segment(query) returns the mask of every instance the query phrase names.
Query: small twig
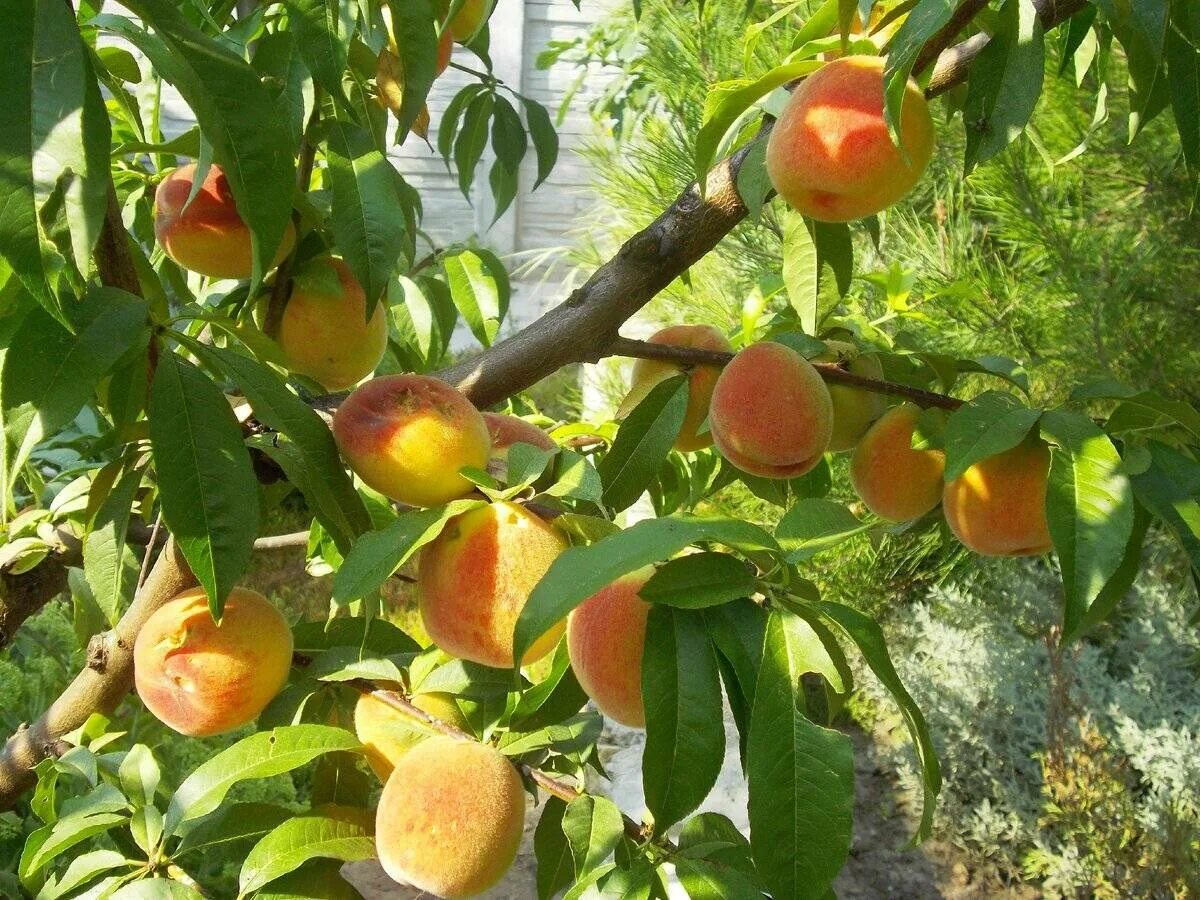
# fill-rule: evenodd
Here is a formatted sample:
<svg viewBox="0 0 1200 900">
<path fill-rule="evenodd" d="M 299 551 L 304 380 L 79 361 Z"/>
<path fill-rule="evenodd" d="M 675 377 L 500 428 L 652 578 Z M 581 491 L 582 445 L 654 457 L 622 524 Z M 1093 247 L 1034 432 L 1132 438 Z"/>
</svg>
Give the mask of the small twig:
<svg viewBox="0 0 1200 900">
<path fill-rule="evenodd" d="M 135 593 L 142 588 L 146 580 L 150 566 L 150 562 L 158 536 L 162 520 L 161 511 L 156 518 L 153 526 L 150 532 L 145 554 L 142 561 L 138 579 L 136 585 Z"/>
<path fill-rule="evenodd" d="M 267 551 L 307 547 L 310 533 L 306 530 L 292 533 L 262 537 L 255 540 L 253 548 L 257 551 Z"/>
<path fill-rule="evenodd" d="M 870 392 L 906 398 L 920 406 L 954 410 L 962 406 L 964 401 L 950 396 L 897 383 L 869 378 L 850 373 L 835 363 L 814 362 L 813 366 L 827 382 L 853 386 Z M 708 365 L 722 367 L 734 358 L 734 353 L 654 343 L 619 337 L 610 344 L 606 355 L 651 359 L 675 363 L 681 366 L 696 365 Z"/>
<path fill-rule="evenodd" d="M 419 721 L 432 730 L 456 740 L 478 742 L 474 736 L 418 708 L 397 692 L 379 689 L 369 681 L 355 680 L 346 683 L 360 692 L 369 695 L 401 713 Z M 523 764 L 517 764 L 536 784 L 548 793 L 568 803 L 584 795 L 584 791 L 576 785 L 554 777 L 542 771 Z M 632 840 L 639 843 L 646 841 L 649 830 L 622 812 L 624 832 Z M 663 837 L 656 842 L 670 853 L 677 848 Z"/>
<path fill-rule="evenodd" d="M 959 33 L 983 9 L 988 6 L 988 0 L 965 0 L 951 16 L 947 23 L 922 47 L 912 67 L 912 74 L 918 75 L 935 62 L 941 53 Z"/>
<path fill-rule="evenodd" d="M 293 211 L 292 220 L 297 232 L 295 244 L 292 251 L 277 268 L 264 321 L 263 331 L 270 336 L 277 336 L 290 293 L 291 278 L 300 244 L 299 227 L 301 223 L 298 212 Z M 307 191 L 311 180 L 318 145 L 313 136 L 320 120 L 321 95 L 319 87 L 314 87 L 313 108 L 305 128 L 300 146 L 297 173 L 297 186 L 302 191 Z"/>
</svg>

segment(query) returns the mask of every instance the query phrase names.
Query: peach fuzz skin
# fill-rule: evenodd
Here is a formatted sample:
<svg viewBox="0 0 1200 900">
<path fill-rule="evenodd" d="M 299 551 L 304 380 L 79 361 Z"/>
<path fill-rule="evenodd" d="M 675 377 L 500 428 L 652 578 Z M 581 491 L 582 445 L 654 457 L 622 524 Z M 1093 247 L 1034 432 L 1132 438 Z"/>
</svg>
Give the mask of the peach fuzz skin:
<svg viewBox="0 0 1200 900">
<path fill-rule="evenodd" d="M 694 366 L 689 376 L 687 411 L 673 448 L 685 452 L 700 450 L 712 446 L 713 440 L 710 433 L 698 433 L 709 413 L 711 398 L 720 370 L 717 366 Z M 731 352 L 732 347 L 726 337 L 715 328 L 705 325 L 678 325 L 662 329 L 647 339 L 650 343 L 717 351 Z M 678 366 L 665 361 L 637 359 L 633 368 L 630 391 L 617 414 L 617 418 L 624 418 L 658 384 L 682 371 Z"/>
<path fill-rule="evenodd" d="M 153 715 L 176 732 L 193 737 L 205 737 L 234 730 L 254 720 L 285 685 L 290 670 L 293 646 L 291 632 L 282 615 L 258 592 L 235 587 L 226 600 L 220 625 L 213 621 L 203 589 L 196 588 L 177 595 L 153 613 L 137 636 L 134 649 L 135 685 L 139 697 Z"/>
<path fill-rule="evenodd" d="M 466 465 L 482 469 L 487 463 L 491 442 L 484 418 L 459 391 L 438 379 L 420 375 L 394 375 L 371 379 L 356 389 L 338 409 L 333 422 L 334 437 L 347 463 L 366 484 L 394 500 L 417 506 L 432 506 L 465 496 L 474 486 L 458 472 Z"/>
<path fill-rule="evenodd" d="M 933 153 L 934 129 L 927 101 L 915 81 L 908 81 L 901 119 L 901 143 L 908 156 L 907 162 L 888 134 L 883 112 L 883 57 L 853 56 L 832 61 L 804 80 L 793 93 L 769 137 L 765 162 L 770 182 L 782 198 L 802 214 L 821 221 L 844 222 L 877 213 L 904 197 L 920 179 Z"/>
<path fill-rule="evenodd" d="M 427 632 L 439 648 L 457 657 L 497 668 L 513 667 L 513 632 L 519 615 L 534 587 L 568 543 L 558 530 L 521 506 L 507 502 L 496 502 L 456 516 L 434 541 L 421 550 L 417 586 L 422 619 Z M 537 640 L 520 663 L 531 663 L 550 653 L 560 638 L 565 624 L 560 623 Z"/>
<path fill-rule="evenodd" d="M 829 444 L 832 432 L 833 410 L 830 395 L 820 375 L 810 363 L 789 347 L 774 342 L 763 342 L 746 347 L 724 368 L 716 383 L 711 402 L 710 425 L 716 447 L 735 467 L 753 475 L 781 479 L 799 477 L 816 466 Z"/>
<path fill-rule="evenodd" d="M 252 269 L 252 248 L 250 231 L 238 213 L 226 176 L 219 166 L 211 165 L 198 192 L 190 204 L 184 208 L 195 178 L 196 164 L 188 164 L 175 170 L 160 182 L 156 190 L 154 226 L 157 241 L 169 257 L 185 269 L 213 278 L 245 279 L 250 277 Z M 272 264 L 276 266 L 292 251 L 296 236 L 294 226 L 289 221 Z"/>
<path fill-rule="evenodd" d="M 954 534 L 964 546 L 978 554 L 990 556 L 1032 556 L 1050 552 L 1052 545 L 1045 510 L 1047 483 L 1050 464 L 1050 450 L 1044 442 L 1033 440 L 976 463 L 959 477 L 944 486 L 943 507 L 946 520 Z"/>
<path fill-rule="evenodd" d="M 378 778 L 385 783 L 399 759 L 424 740 L 434 735 L 433 731 L 408 716 L 369 694 L 364 694 L 359 697 L 354 709 L 354 728 L 356 735 L 363 744 L 365 758 Z M 466 729 L 468 724 L 451 695 L 438 693 L 412 695 L 410 702 L 419 709 L 460 729 Z"/>
<path fill-rule="evenodd" d="M 473 35 L 477 32 L 490 12 L 491 0 L 466 0 L 459 8 L 455 16 L 448 26 L 447 30 L 457 42 L 463 43 L 470 40 Z"/>
<path fill-rule="evenodd" d="M 848 385 L 830 384 L 828 388 L 833 406 L 833 426 L 829 449 L 832 453 L 853 449 L 873 422 L 881 416 L 886 408 L 883 396 Z M 873 354 L 862 354 L 851 344 L 835 341 L 826 341 L 831 352 L 820 357 L 820 361 L 836 362 L 840 359 L 847 359 L 844 368 L 852 374 L 877 380 L 883 380 L 883 370 L 878 358 Z"/>
<path fill-rule="evenodd" d="M 916 519 L 934 509 L 941 500 L 945 462 L 942 450 L 916 450 L 910 445 L 920 411 L 915 405 L 905 404 L 887 411 L 864 435 L 851 458 L 850 477 L 854 490 L 872 512 L 891 521 L 904 522 Z"/>
<path fill-rule="evenodd" d="M 520 777 L 512 764 L 498 750 L 482 744 L 440 736 L 424 741 L 402 757 L 386 783 L 376 810 L 375 839 L 380 863 L 391 878 L 447 900 L 476 896 L 496 883 L 513 864 L 522 837 L 525 815 L 525 797 Z"/>
<path fill-rule="evenodd" d="M 343 390 L 351 387 L 373 372 L 383 357 L 387 345 L 388 329 L 384 303 L 377 303 L 369 321 L 366 316 L 366 297 L 361 287 L 342 259 L 330 257 L 313 262 L 295 281 L 283 314 L 276 339 L 284 353 L 291 371 L 313 378 L 329 391 Z M 323 266 L 327 272 L 313 271 Z"/>
<path fill-rule="evenodd" d="M 483 417 L 487 425 L 491 441 L 491 455 L 493 459 L 506 459 L 510 447 L 516 443 L 526 443 L 543 450 L 555 450 L 557 444 L 541 429 L 515 416 L 489 412 L 483 412 Z"/>
<path fill-rule="evenodd" d="M 567 632 L 568 649 L 572 667 L 580 685 L 604 715 L 628 727 L 645 728 L 642 688 L 642 662 L 649 605 L 637 593 L 654 572 L 651 566 L 625 576 L 599 591 L 576 608 L 569 617 Z"/>
</svg>

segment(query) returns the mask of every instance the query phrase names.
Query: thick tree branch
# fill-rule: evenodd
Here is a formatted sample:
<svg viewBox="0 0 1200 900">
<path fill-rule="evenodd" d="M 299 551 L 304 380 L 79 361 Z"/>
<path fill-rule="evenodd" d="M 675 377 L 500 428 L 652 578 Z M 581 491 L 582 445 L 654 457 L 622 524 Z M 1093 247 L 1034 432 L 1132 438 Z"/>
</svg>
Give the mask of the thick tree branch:
<svg viewBox="0 0 1200 900">
<path fill-rule="evenodd" d="M 826 382 L 857 387 L 870 392 L 905 398 L 922 407 L 934 407 L 954 411 L 963 405 L 963 401 L 953 397 L 897 383 L 873 379 L 853 374 L 835 363 L 813 362 L 814 366 Z M 725 366 L 733 357 L 733 353 L 667 345 L 618 337 L 609 347 L 605 355 L 650 359 L 675 363 L 682 366 L 695 365 Z"/>
<path fill-rule="evenodd" d="M 88 648 L 88 664 L 36 722 L 19 730 L 9 738 L 0 754 L 0 810 L 9 809 L 35 781 L 32 770 L 40 760 L 61 752 L 60 737 L 84 724 L 93 712 L 113 712 L 133 685 L 133 646 L 138 633 L 149 617 L 169 599 L 196 583 L 173 538 L 168 540 L 141 589 L 114 629 L 94 637 Z"/>
</svg>

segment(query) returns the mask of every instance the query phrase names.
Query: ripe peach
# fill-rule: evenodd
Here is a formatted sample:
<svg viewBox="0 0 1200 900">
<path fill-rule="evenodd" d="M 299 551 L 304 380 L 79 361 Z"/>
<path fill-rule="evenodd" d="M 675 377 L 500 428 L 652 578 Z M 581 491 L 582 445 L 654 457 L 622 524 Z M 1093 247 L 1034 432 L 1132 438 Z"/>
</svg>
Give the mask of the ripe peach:
<svg viewBox="0 0 1200 900">
<path fill-rule="evenodd" d="M 515 416 L 487 412 L 483 412 L 483 417 L 487 425 L 491 440 L 491 459 L 506 459 L 509 447 L 516 443 L 526 443 L 544 450 L 556 450 L 556 444 L 546 433 L 539 428 Z"/>
<path fill-rule="evenodd" d="M 935 449 L 917 450 L 910 445 L 920 411 L 914 404 L 903 404 L 888 411 L 866 432 L 855 450 L 850 462 L 850 477 L 854 490 L 872 512 L 889 520 L 903 522 L 914 520 L 936 507 L 941 498 L 945 463 L 944 452 Z"/>
<path fill-rule="evenodd" d="M 510 502 L 497 502 L 456 516 L 436 539 L 421 550 L 418 569 L 418 590 L 421 614 L 428 635 L 441 649 L 463 659 L 498 668 L 513 666 L 513 632 L 519 614 L 534 587 L 568 543 L 558 530 L 521 506 Z M 537 640 L 521 662 L 531 663 L 550 652 L 557 643 L 564 627 L 561 623 Z"/>
<path fill-rule="evenodd" d="M 430 895 L 450 899 L 476 896 L 499 881 L 515 860 L 524 828 L 525 800 L 521 780 L 514 766 L 498 750 L 482 744 L 436 736 L 418 745 L 399 760 L 384 789 L 376 811 L 376 846 L 383 869 L 392 879 L 412 885 Z"/>
<path fill-rule="evenodd" d="M 238 587 L 227 596 L 220 625 L 213 620 L 203 588 L 195 588 L 181 593 L 154 612 L 138 634 L 134 647 L 135 685 L 139 697 L 152 714 L 174 731 L 197 738 L 234 730 L 256 718 L 287 682 L 293 650 L 291 631 L 282 615 L 258 592 Z"/>
<path fill-rule="evenodd" d="M 155 233 L 157 241 L 169 257 L 185 269 L 214 278 L 241 279 L 250 278 L 252 267 L 252 251 L 250 231 L 237 211 L 227 177 L 219 166 L 211 164 L 200 188 L 190 204 L 185 206 L 194 182 L 196 165 L 190 164 L 178 168 L 160 182 L 155 193 Z M 277 265 L 291 252 L 296 236 L 293 224 L 289 221 L 272 265 Z"/>
<path fill-rule="evenodd" d="M 649 605 L 637 593 L 653 573 L 653 567 L 647 567 L 619 579 L 587 599 L 570 614 L 567 631 L 568 649 L 572 667 L 581 686 L 605 716 L 627 726 L 641 728 L 645 726 L 642 692 L 642 662 Z"/>
<path fill-rule="evenodd" d="M 908 160 L 892 142 L 884 119 L 883 58 L 859 55 L 832 61 L 804 80 L 792 95 L 771 133 L 765 155 L 769 179 L 780 196 L 801 213 L 821 221 L 844 222 L 877 213 L 905 196 L 921 177 L 931 157 L 934 144 L 933 122 L 924 95 L 912 79 L 907 85 L 900 127 L 901 144 Z"/>
<path fill-rule="evenodd" d="M 770 478 L 787 479 L 803 475 L 817 465 L 829 444 L 833 423 L 832 401 L 822 378 L 810 363 L 789 347 L 774 342 L 762 342 L 745 348 L 724 368 L 713 390 L 710 417 L 711 431 L 717 448 L 734 466 L 748 473 Z"/>
<path fill-rule="evenodd" d="M 452 35 L 454 40 L 463 43 L 468 42 L 480 28 L 491 12 L 492 0 L 465 0 L 448 26 L 447 31 Z"/>
<path fill-rule="evenodd" d="M 692 368 L 689 377 L 689 393 L 686 414 L 674 447 L 681 451 L 695 451 L 711 446 L 713 442 L 710 432 L 698 433 L 708 415 L 713 390 L 720 372 L 720 367 L 699 365 Z M 724 334 L 711 326 L 703 325 L 678 325 L 662 329 L 648 339 L 651 343 L 718 351 L 731 351 L 732 347 Z M 617 414 L 617 418 L 623 418 L 636 407 L 656 385 L 682 371 L 679 366 L 665 361 L 639 359 L 634 364 L 630 391 Z"/>
<path fill-rule="evenodd" d="M 829 450 L 834 453 L 852 449 L 874 421 L 884 412 L 886 404 L 882 395 L 847 385 L 829 384 L 828 388 L 833 406 L 833 427 Z M 846 360 L 845 369 L 852 374 L 879 380 L 883 380 L 883 371 L 877 355 L 860 353 L 854 345 L 836 341 L 826 341 L 831 352 L 820 357 L 820 361 L 834 362 L 840 359 Z"/>
<path fill-rule="evenodd" d="M 467 495 L 473 485 L 458 473 L 462 467 L 485 467 L 491 445 L 484 417 L 453 387 L 433 377 L 409 374 L 375 378 L 358 387 L 340 406 L 333 420 L 334 437 L 345 459 L 366 484 L 397 501 L 419 506 L 433 506 Z"/>
<path fill-rule="evenodd" d="M 1046 554 L 1053 548 L 1045 512 L 1047 481 L 1051 458 L 1048 446 L 1039 439 L 1031 439 L 1003 453 L 985 459 L 968 468 L 962 475 L 945 485 L 943 497 L 944 514 L 951 529 L 965 547 L 983 555 L 996 556 L 1025 556 Z"/>
<path fill-rule="evenodd" d="M 356 735 L 363 744 L 365 756 L 373 771 L 382 781 L 386 781 L 399 759 L 419 743 L 436 734 L 417 721 L 369 694 L 364 694 L 359 697 L 354 710 L 354 726 Z M 439 693 L 415 694 L 411 699 L 412 705 L 463 730 L 468 726 L 452 695 Z"/>
<path fill-rule="evenodd" d="M 335 256 L 312 261 L 296 278 L 282 317 L 276 339 L 284 353 L 291 371 L 313 378 L 330 391 L 345 390 L 373 372 L 381 360 L 387 347 L 388 327 L 384 303 L 377 303 L 368 321 L 366 314 L 366 296 L 345 262 Z"/>
</svg>

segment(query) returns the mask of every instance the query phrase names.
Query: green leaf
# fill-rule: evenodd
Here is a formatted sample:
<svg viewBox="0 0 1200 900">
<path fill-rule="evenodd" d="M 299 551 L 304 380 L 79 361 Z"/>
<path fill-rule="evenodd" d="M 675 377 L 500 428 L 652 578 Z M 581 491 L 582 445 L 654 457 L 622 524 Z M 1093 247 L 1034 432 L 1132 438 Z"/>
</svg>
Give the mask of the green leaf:
<svg viewBox="0 0 1200 900">
<path fill-rule="evenodd" d="M 794 565 L 804 562 L 854 536 L 867 530 L 870 526 L 858 520 L 845 505 L 829 500 L 811 498 L 800 500 L 789 509 L 777 526 L 776 537 L 786 554 L 785 559 Z"/>
<path fill-rule="evenodd" d="M 355 735 L 344 729 L 321 725 L 294 725 L 253 734 L 207 760 L 185 779 L 171 799 L 166 816 L 166 834 L 187 833 L 180 828 L 216 810 L 232 787 L 245 780 L 265 778 L 291 771 L 328 752 L 357 750 L 360 745 Z"/>
<path fill-rule="evenodd" d="M 848 224 L 843 223 L 812 222 L 812 237 L 816 250 L 819 270 L 828 265 L 834 274 L 839 295 L 844 297 L 849 290 L 853 276 L 853 246 Z"/>
<path fill-rule="evenodd" d="M 145 301 L 117 289 L 92 286 L 81 302 L 71 309 L 70 320 L 74 333 L 67 331 L 43 310 L 34 309 L 26 316 L 4 355 L 0 394 L 8 443 L 17 450 L 10 458 L 9 472 L 16 472 L 35 445 L 70 422 L 93 395 L 99 381 L 123 355 L 145 345 L 149 335 L 145 322 L 147 311 Z"/>
<path fill-rule="evenodd" d="M 1098 4 L 1106 15 L 1107 23 L 1121 43 L 1127 57 L 1130 86 L 1130 105 L 1129 138 L 1133 139 L 1145 124 L 1164 108 L 1169 97 L 1162 66 L 1162 57 L 1168 29 L 1168 3 L 1148 0 L 1125 2 L 1121 0 L 1098 0 Z"/>
<path fill-rule="evenodd" d="M 783 259 L 782 272 L 789 301 L 799 318 L 801 327 L 807 335 L 815 335 L 817 325 L 819 265 L 816 246 L 803 217 L 790 213 L 785 219 L 782 252 Z"/>
<path fill-rule="evenodd" d="M 83 551 L 84 572 L 95 599 L 110 626 L 115 625 L 122 611 L 132 599 L 136 580 L 139 572 L 139 561 L 126 541 L 131 508 L 144 473 L 138 468 L 130 468 L 121 477 L 101 505 L 84 540 Z"/>
<path fill-rule="evenodd" d="M 537 175 L 532 189 L 536 189 L 548 177 L 557 161 L 559 149 L 559 139 L 548 112 L 540 103 L 522 96 L 520 98 L 525 114 L 525 119 L 529 134 L 533 141 L 537 163 Z"/>
<path fill-rule="evenodd" d="M 369 316 L 382 295 L 404 252 L 406 229 L 405 217 L 397 212 L 403 202 L 396 189 L 397 173 L 366 130 L 340 118 L 324 119 L 332 206 L 331 224 L 335 243 L 366 295 Z"/>
<path fill-rule="evenodd" d="M 1132 490 L 1128 477 L 1120 473 L 1121 459 L 1109 436 L 1083 414 L 1054 409 L 1041 416 L 1041 435 L 1054 445 L 1047 487 L 1046 512 L 1050 533 L 1059 559 L 1064 588 L 1063 640 L 1071 640 L 1078 632 L 1089 608 L 1120 565 L 1132 531 L 1134 518 Z"/>
<path fill-rule="evenodd" d="M 318 859 L 310 862 L 296 870 L 274 881 L 267 887 L 256 893 L 255 900 L 363 900 L 362 896 L 340 875 L 343 863 L 337 860 Z"/>
<path fill-rule="evenodd" d="M 743 113 L 762 97 L 781 85 L 805 76 L 820 68 L 821 63 L 811 60 L 779 65 L 757 79 L 739 79 L 717 83 L 710 87 L 705 100 L 702 123 L 696 137 L 693 153 L 696 180 L 702 187 L 705 183 L 707 174 L 725 135 Z"/>
<path fill-rule="evenodd" d="M 176 855 L 211 846 L 263 836 L 295 815 L 293 811 L 277 805 L 261 802 L 233 803 L 196 821 L 186 832 L 175 851 Z"/>
<path fill-rule="evenodd" d="M 454 158 L 458 173 L 458 181 L 461 193 L 469 199 L 476 167 L 485 149 L 489 132 L 488 127 L 495 101 L 495 95 L 489 92 L 480 94 L 470 101 L 464 110 L 460 129 L 454 143 Z"/>
<path fill-rule="evenodd" d="M 436 17 L 434 6 L 429 0 L 389 0 L 388 5 L 391 11 L 393 32 L 403 77 L 402 105 L 397 117 L 398 122 L 397 143 L 403 141 L 424 105 L 437 73 L 438 38 L 433 27 Z"/>
<path fill-rule="evenodd" d="M 638 592 L 644 601 L 682 608 L 696 609 L 725 603 L 735 599 L 751 596 L 757 589 L 757 580 L 751 566 L 733 556 L 715 552 L 703 552 L 685 555 L 670 561 L 658 569 Z"/>
<path fill-rule="evenodd" d="M 567 804 L 557 797 L 549 797 L 546 802 L 534 834 L 534 850 L 537 863 L 537 900 L 550 900 L 563 888 L 570 884 L 575 876 L 571 848 L 563 831 L 563 819 Z"/>
<path fill-rule="evenodd" d="M 499 219 L 511 204 L 516 194 L 519 177 L 519 168 L 528 148 L 528 140 L 519 116 L 509 101 L 503 97 L 496 96 L 492 125 L 492 146 L 495 159 L 489 175 L 495 209 L 493 223 Z"/>
<path fill-rule="evenodd" d="M 83 810 L 79 812 L 65 815 L 54 823 L 39 828 L 27 838 L 18 869 L 18 875 L 28 887 L 36 875 L 47 865 L 79 844 L 128 821 L 128 814 L 124 812 Z"/>
<path fill-rule="evenodd" d="M 737 173 L 736 185 L 738 194 L 747 209 L 749 218 L 753 221 L 758 221 L 762 208 L 773 191 L 773 187 L 767 174 L 765 160 L 767 141 L 759 139 L 749 145 Z"/>
<path fill-rule="evenodd" d="M 341 552 L 348 552 L 355 538 L 371 528 L 370 518 L 343 465 L 329 428 L 312 409 L 289 390 L 280 378 L 263 364 L 231 350 L 205 345 L 198 345 L 191 348 L 204 358 L 212 359 L 234 382 L 246 397 L 259 421 L 291 439 L 296 455 L 302 458 L 305 477 L 297 485 L 305 496 L 319 521 L 326 527 Z M 280 461 L 287 471 L 289 467 L 286 462 Z"/>
<path fill-rule="evenodd" d="M 1153 391 L 1141 391 L 1110 379 L 1103 379 L 1075 387 L 1070 396 L 1071 401 L 1086 401 L 1100 399 L 1117 399 L 1123 402 L 1114 409 L 1106 426 L 1109 433 L 1177 424 L 1188 430 L 1195 437 L 1200 438 L 1200 413 L 1187 402 L 1168 399 Z"/>
<path fill-rule="evenodd" d="M 484 505 L 480 500 L 458 500 L 442 506 L 405 512 L 385 528 L 362 535 L 354 544 L 334 578 L 332 600 L 335 604 L 343 605 L 370 595 L 420 548 L 436 538 L 452 517 Z"/>
<path fill-rule="evenodd" d="M 1194 180 L 1200 173 L 1200 11 L 1195 4 L 1176 0 L 1172 4 L 1171 28 L 1167 31 L 1165 46 L 1168 80 L 1171 91 L 1173 113 L 1186 162 Z"/>
<path fill-rule="evenodd" d="M 803 659 L 801 619 L 773 612 L 769 619 L 753 709 L 747 754 L 751 843 L 758 871 L 775 897 L 824 898 L 849 852 L 853 811 L 853 752 L 848 736 L 816 725 L 805 716 L 801 679 L 806 669 Z"/>
<path fill-rule="evenodd" d="M 118 774 L 122 791 L 136 805 L 144 806 L 153 804 L 155 795 L 161 778 L 161 772 L 158 764 L 149 748 L 144 744 L 135 744 L 125 756 L 118 769 Z"/>
<path fill-rule="evenodd" d="M 828 601 L 816 601 L 808 604 L 849 637 L 858 647 L 867 665 L 896 701 L 914 744 L 915 751 L 922 771 L 924 799 L 920 823 L 911 843 L 915 845 L 931 835 L 936 799 L 942 785 L 940 765 L 925 721 L 920 709 L 904 687 L 891 661 L 882 630 L 874 620 L 849 606 Z"/>
<path fill-rule="evenodd" d="M 737 897 L 758 897 L 765 893 L 765 887 L 757 876 L 748 841 L 728 818 L 716 813 L 703 813 L 688 821 L 684 826 L 678 840 L 679 852 L 673 859 L 678 879 L 692 900 L 724 900 Z"/>
<path fill-rule="evenodd" d="M 297 47 L 296 35 L 287 31 L 276 31 L 260 35 L 256 40 L 252 64 L 263 80 L 282 121 L 288 124 L 288 139 L 291 146 L 299 146 L 315 99 L 311 73 L 301 57 L 301 48 Z"/>
<path fill-rule="evenodd" d="M 647 807 L 654 819 L 654 832 L 661 834 L 697 808 L 714 786 L 724 760 L 725 740 L 720 683 L 715 654 L 707 635 L 701 613 L 654 605 L 648 617 L 642 668 L 642 691 L 646 714 L 646 742 L 642 762 L 642 775 Z"/>
<path fill-rule="evenodd" d="M 1130 589 L 1141 567 L 1143 547 L 1151 516 L 1143 505 L 1135 503 L 1133 524 L 1127 544 L 1113 574 L 1088 608 L 1073 635 L 1063 634 L 1064 641 L 1083 634 L 1089 629 L 1106 620 Z"/>
<path fill-rule="evenodd" d="M 678 435 L 686 414 L 689 394 L 688 379 L 682 375 L 671 377 L 656 385 L 622 422 L 612 445 L 597 467 L 604 488 L 603 503 L 614 511 L 621 511 L 632 505 L 648 486 L 669 453 Z"/>
<path fill-rule="evenodd" d="M 908 79 L 923 45 L 948 23 L 958 4 L 955 0 L 919 0 L 905 19 L 891 42 L 884 72 L 885 94 L 885 119 L 894 142 L 899 144 L 899 127 Z"/>
<path fill-rule="evenodd" d="M 138 863 L 134 860 L 128 860 L 120 853 L 105 848 L 84 853 L 74 858 L 60 876 L 51 875 L 44 886 L 37 894 L 37 900 L 54 900 L 71 895 L 95 879 L 100 875 L 118 868 L 134 868 Z"/>
<path fill-rule="evenodd" d="M 528 733 L 508 732 L 501 740 L 497 748 L 504 754 L 515 757 L 546 748 L 562 754 L 583 753 L 593 746 L 600 737 L 603 727 L 603 719 L 596 712 L 587 712 L 573 716 L 565 722 L 549 724 Z"/>
<path fill-rule="evenodd" d="M 485 346 L 491 346 L 507 311 L 511 288 L 502 266 L 495 264 L 481 251 L 465 249 L 457 253 L 443 256 L 441 260 L 453 301 L 474 335 Z"/>
<path fill-rule="evenodd" d="M 1044 36 L 1037 9 L 1031 0 L 1007 0 L 998 15 L 995 30 L 972 67 L 963 114 L 966 137 L 965 170 L 969 171 L 997 154 L 1022 133 L 1032 114 L 1041 93 L 1044 70 Z"/>
<path fill-rule="evenodd" d="M 768 616 L 764 609 L 748 599 L 706 609 L 703 614 L 709 636 L 721 657 L 728 661 L 736 677 L 739 687 L 749 706 L 753 706 L 762 652 L 764 635 Z"/>
<path fill-rule="evenodd" d="M 345 819 L 313 814 L 298 816 L 282 823 L 256 843 L 249 853 L 240 871 L 239 884 L 241 894 L 245 895 L 296 869 L 313 858 L 327 858 L 345 861 L 356 861 L 372 858 L 376 855 L 374 839 L 363 824 Z"/>
<path fill-rule="evenodd" d="M 156 73 L 176 87 L 194 113 L 203 134 L 212 147 L 214 160 L 226 174 L 238 213 L 251 231 L 254 262 L 250 285 L 256 286 L 270 267 L 291 217 L 295 172 L 289 125 L 254 69 L 239 56 L 189 23 L 175 4 L 164 0 L 132 0 L 124 5 L 155 31 L 153 38 L 126 18 L 108 15 L 97 17 L 96 23 L 126 38 L 147 56 Z"/>
<path fill-rule="evenodd" d="M 1151 464 L 1147 470 L 1131 478 L 1136 497 L 1151 513 L 1168 527 L 1182 546 L 1194 570 L 1200 574 L 1200 465 L 1176 450 L 1156 441 L 1149 441 L 1148 446 L 1151 456 Z"/>
<path fill-rule="evenodd" d="M 176 353 L 161 353 L 150 392 L 149 411 L 150 440 L 159 487 L 163 518 L 201 586 L 205 589 L 213 615 L 219 618 L 226 597 L 241 576 L 250 559 L 258 527 L 258 486 L 239 426 L 223 393 L 207 376 Z"/>
<path fill-rule="evenodd" d="M 686 518 L 667 517 L 644 520 L 588 545 L 568 548 L 554 562 L 533 591 L 520 614 L 514 634 L 514 658 L 521 659 L 534 642 L 584 600 L 625 574 L 670 557 L 695 541 L 711 541 L 742 550 L 779 550 L 777 543 L 764 530 L 749 522 L 726 518 Z"/>
<path fill-rule="evenodd" d="M 612 855 L 623 837 L 623 821 L 621 812 L 612 801 L 605 798 L 585 794 L 569 802 L 562 818 L 561 827 L 566 837 L 574 862 L 575 878 L 581 878 L 599 866 Z"/>
<path fill-rule="evenodd" d="M 295 44 L 306 66 L 316 80 L 338 103 L 340 108 L 346 109 L 350 106 L 342 85 L 342 77 L 348 65 L 347 56 L 348 37 L 342 25 L 339 0 L 285 0 L 284 5 L 288 12 L 289 30 L 294 30 L 296 37 Z"/>
<path fill-rule="evenodd" d="M 975 398 L 948 416 L 943 437 L 946 456 L 945 480 L 949 482 L 957 478 L 975 463 L 1013 448 L 1023 441 L 1041 416 L 1040 411 L 1022 406 L 1011 394 L 989 391 Z"/>
<path fill-rule="evenodd" d="M 566 497 L 593 502 L 598 505 L 603 502 L 603 483 L 596 468 L 587 457 L 570 449 L 561 448 L 555 458 L 552 475 L 554 482 L 544 491 L 547 495 L 558 497 Z"/>
<path fill-rule="evenodd" d="M 550 671 L 544 678 L 523 692 L 512 715 L 511 728 L 523 731 L 540 728 L 574 715 L 580 711 L 588 701 L 588 697 L 579 684 L 571 668 L 567 643 L 561 640 L 552 658 Z"/>
<path fill-rule="evenodd" d="M 109 896 L 109 900 L 203 900 L 203 896 L 195 888 L 181 882 L 164 878 L 151 878 L 125 884 Z"/>
</svg>

